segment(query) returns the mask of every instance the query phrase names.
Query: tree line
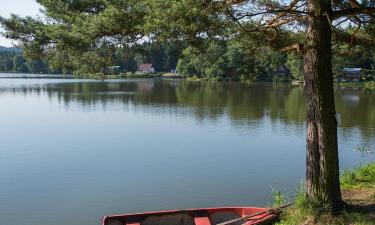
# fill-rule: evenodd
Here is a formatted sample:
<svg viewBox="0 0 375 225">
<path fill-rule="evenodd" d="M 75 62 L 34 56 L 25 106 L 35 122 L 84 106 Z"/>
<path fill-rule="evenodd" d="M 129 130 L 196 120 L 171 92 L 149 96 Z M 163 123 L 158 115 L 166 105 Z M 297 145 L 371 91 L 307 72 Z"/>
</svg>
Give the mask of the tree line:
<svg viewBox="0 0 375 225">
<path fill-rule="evenodd" d="M 143 43 L 129 47 L 113 46 L 102 46 L 93 50 L 82 52 L 78 55 L 67 55 L 62 52 L 56 52 L 45 58 L 35 59 L 28 57 L 27 52 L 17 51 L 0 51 L 0 72 L 29 73 L 52 73 L 84 75 L 99 73 L 110 74 L 117 74 L 121 72 L 136 72 L 139 64 L 146 63 L 152 63 L 156 71 L 161 72 L 169 71 L 176 68 L 177 63 L 181 50 L 181 46 L 174 43 Z"/>
<path fill-rule="evenodd" d="M 15 52 L 0 52 L 0 72 L 13 73 L 37 73 L 35 74 L 44 73 L 42 74 L 51 73 L 55 73 L 58 71 L 55 71 L 51 70 L 45 61 L 41 60 L 28 60 L 21 54 L 23 53 Z"/>
<path fill-rule="evenodd" d="M 156 72 L 168 72 L 176 69 L 185 77 L 196 77 L 212 79 L 230 78 L 240 80 L 250 80 L 254 79 L 271 80 L 277 75 L 275 71 L 283 65 L 289 70 L 290 74 L 286 79 L 304 80 L 303 58 L 293 52 L 286 53 L 274 50 L 268 46 L 258 46 L 254 42 L 238 37 L 226 40 L 205 41 L 197 45 L 192 45 L 185 42 L 171 43 L 147 42 L 129 47 L 102 46 L 94 51 L 86 51 L 78 57 L 67 57 L 68 61 L 61 60 L 61 56 L 58 52 L 48 58 L 35 60 L 25 57 L 21 51 L 0 51 L 0 72 L 29 73 L 71 74 L 82 75 L 101 73 L 106 74 L 118 74 L 124 72 L 136 72 L 140 63 L 152 63 Z M 358 67 L 370 70 L 375 70 L 375 47 L 366 48 L 358 46 L 349 49 L 347 45 L 340 45 L 336 50 L 333 60 L 333 70 L 335 75 L 340 75 L 344 67 Z"/>
</svg>

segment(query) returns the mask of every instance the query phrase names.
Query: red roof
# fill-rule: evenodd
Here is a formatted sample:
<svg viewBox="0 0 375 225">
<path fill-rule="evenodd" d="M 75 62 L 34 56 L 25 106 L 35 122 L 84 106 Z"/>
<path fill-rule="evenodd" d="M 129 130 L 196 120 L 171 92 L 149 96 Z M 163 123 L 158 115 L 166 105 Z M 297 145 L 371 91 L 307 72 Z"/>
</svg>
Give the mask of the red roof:
<svg viewBox="0 0 375 225">
<path fill-rule="evenodd" d="M 141 64 L 138 66 L 138 70 L 141 71 L 152 71 L 153 69 L 153 65 L 151 64 Z"/>
</svg>

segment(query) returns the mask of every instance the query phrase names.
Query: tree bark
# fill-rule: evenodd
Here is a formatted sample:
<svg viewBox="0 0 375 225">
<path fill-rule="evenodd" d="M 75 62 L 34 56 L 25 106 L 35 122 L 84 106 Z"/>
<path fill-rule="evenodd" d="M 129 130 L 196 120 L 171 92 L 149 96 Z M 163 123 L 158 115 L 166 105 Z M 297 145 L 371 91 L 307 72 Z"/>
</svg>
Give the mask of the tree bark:
<svg viewBox="0 0 375 225">
<path fill-rule="evenodd" d="M 338 210 L 342 204 L 339 179 L 339 166 L 337 136 L 337 127 L 333 85 L 331 39 L 331 26 L 327 16 L 331 10 L 331 0 L 308 0 L 307 41 L 304 50 L 304 64 L 306 88 L 307 118 L 307 138 L 306 179 L 306 189 L 308 198 L 318 203 L 323 207 L 327 207 L 333 210 Z"/>
</svg>

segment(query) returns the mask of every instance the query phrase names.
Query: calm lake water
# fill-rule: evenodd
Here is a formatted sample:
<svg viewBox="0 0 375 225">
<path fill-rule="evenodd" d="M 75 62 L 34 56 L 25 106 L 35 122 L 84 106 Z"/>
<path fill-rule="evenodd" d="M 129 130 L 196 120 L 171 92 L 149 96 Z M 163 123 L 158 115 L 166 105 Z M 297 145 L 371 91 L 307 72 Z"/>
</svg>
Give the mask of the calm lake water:
<svg viewBox="0 0 375 225">
<path fill-rule="evenodd" d="M 173 80 L 129 80 L 101 81 L 72 79 L 50 76 L 36 79 L 31 77 L 12 79 L 2 73 L 0 82 L 0 225 L 98 225 L 103 215 L 111 214 L 199 207 L 250 205 L 264 206 L 270 201 L 272 186 L 286 193 L 292 193 L 305 175 L 305 110 L 303 89 L 288 85 L 224 83 L 204 83 Z M 375 160 L 374 154 L 366 154 L 355 150 L 356 145 L 368 147 L 375 151 L 375 92 L 358 88 L 336 88 L 337 111 L 342 115 L 339 129 L 340 161 L 342 169 L 351 167 Z"/>
</svg>

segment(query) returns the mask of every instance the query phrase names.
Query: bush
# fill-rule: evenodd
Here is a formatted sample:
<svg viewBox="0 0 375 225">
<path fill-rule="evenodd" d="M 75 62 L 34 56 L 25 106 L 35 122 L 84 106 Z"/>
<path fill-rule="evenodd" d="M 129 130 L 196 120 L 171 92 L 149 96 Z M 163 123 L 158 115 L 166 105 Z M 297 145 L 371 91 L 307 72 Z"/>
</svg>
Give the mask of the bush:
<svg viewBox="0 0 375 225">
<path fill-rule="evenodd" d="M 198 76 L 194 75 L 195 76 L 189 77 L 186 79 L 189 81 L 200 81 L 201 80 Z"/>
<path fill-rule="evenodd" d="M 375 81 L 369 81 L 371 82 L 366 82 L 365 84 L 365 88 L 371 89 L 375 89 Z"/>
</svg>

